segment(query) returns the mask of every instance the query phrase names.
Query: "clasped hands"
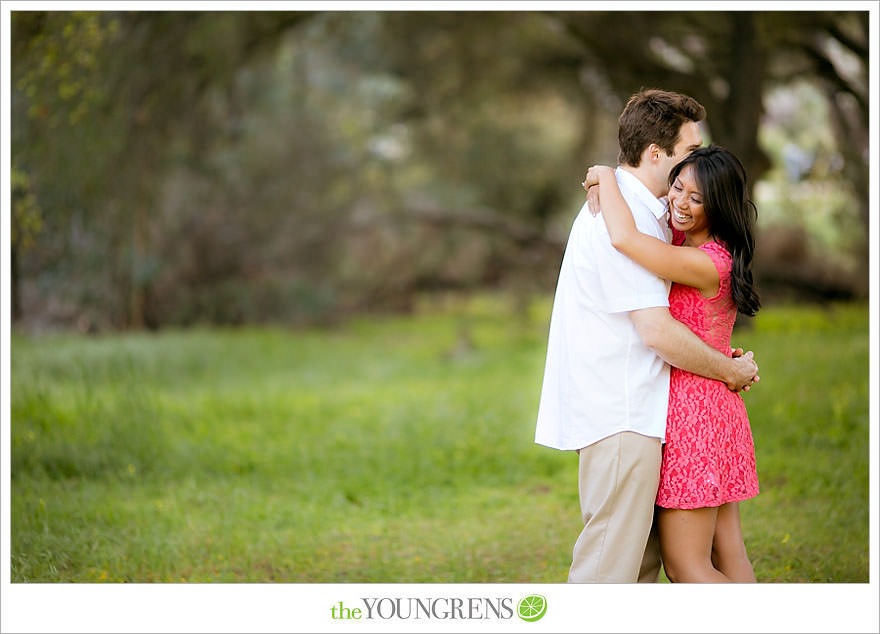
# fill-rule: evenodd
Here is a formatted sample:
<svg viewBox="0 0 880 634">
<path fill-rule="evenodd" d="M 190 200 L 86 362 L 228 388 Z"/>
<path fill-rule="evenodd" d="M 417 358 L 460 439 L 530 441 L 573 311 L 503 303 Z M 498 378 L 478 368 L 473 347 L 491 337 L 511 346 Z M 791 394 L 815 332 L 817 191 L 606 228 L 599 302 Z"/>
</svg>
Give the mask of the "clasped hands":
<svg viewBox="0 0 880 634">
<path fill-rule="evenodd" d="M 738 364 L 738 378 L 732 382 L 728 382 L 727 386 L 730 390 L 735 392 L 744 391 L 749 391 L 751 386 L 761 380 L 758 374 L 758 366 L 754 360 L 752 351 L 744 352 L 742 348 L 731 348 L 731 354 L 732 358 L 736 359 Z"/>
</svg>

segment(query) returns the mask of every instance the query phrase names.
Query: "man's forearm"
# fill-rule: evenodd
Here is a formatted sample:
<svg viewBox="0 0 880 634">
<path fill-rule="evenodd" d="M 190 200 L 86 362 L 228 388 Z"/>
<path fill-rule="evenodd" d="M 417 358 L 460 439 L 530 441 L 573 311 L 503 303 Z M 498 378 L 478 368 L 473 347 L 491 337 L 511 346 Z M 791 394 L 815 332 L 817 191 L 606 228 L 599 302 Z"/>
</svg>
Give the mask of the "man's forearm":
<svg viewBox="0 0 880 634">
<path fill-rule="evenodd" d="M 712 379 L 727 382 L 731 376 L 730 371 L 729 358 L 722 353 L 708 345 L 700 339 L 686 326 L 673 318 L 669 323 L 663 335 L 657 338 L 650 347 L 669 364 L 692 373 Z"/>
<path fill-rule="evenodd" d="M 734 389 L 742 388 L 748 381 L 747 372 L 743 366 L 724 354 L 705 343 L 686 326 L 672 317 L 666 308 L 652 308 L 632 312 L 631 316 L 638 332 L 644 343 L 671 365 L 708 378 L 722 381 Z"/>
</svg>

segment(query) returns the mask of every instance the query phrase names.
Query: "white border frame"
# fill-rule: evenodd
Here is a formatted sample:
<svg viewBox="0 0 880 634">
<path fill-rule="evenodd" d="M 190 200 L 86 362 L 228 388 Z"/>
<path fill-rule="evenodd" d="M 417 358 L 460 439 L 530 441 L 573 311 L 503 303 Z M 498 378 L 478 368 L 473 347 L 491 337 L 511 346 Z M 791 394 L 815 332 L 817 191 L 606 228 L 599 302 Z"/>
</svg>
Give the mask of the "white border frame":
<svg viewBox="0 0 880 634">
<path fill-rule="evenodd" d="M 10 80 L 10 12 L 18 10 L 103 10 L 116 9 L 167 10 L 459 10 L 609 10 L 608 3 L 588 2 L 264 2 L 90 2 L 4 2 L 0 8 L 0 65 L 2 104 L 0 168 L 2 219 L 0 226 L 0 258 L 2 262 L 0 313 L 0 398 L 2 421 L 0 440 L 0 498 L 2 518 L 0 525 L 0 632 L 308 632 L 364 631 L 368 632 L 453 631 L 509 632 L 877 632 L 880 628 L 880 600 L 878 596 L 878 429 L 877 425 L 878 349 L 878 208 L 878 113 L 877 109 L 878 7 L 875 2 L 834 2 L 834 11 L 863 10 L 870 12 L 870 159 L 873 173 L 870 188 L 870 324 L 869 341 L 870 491 L 869 584 L 761 584 L 757 586 L 572 586 L 565 584 L 10 584 L 10 299 L 9 295 L 10 167 L 10 94 L 5 88 Z M 525 623 L 516 618 L 503 621 L 332 621 L 329 607 L 343 601 L 348 605 L 358 605 L 361 597 L 456 597 L 509 596 L 515 601 L 532 592 L 545 595 L 550 606 L 546 617 L 537 623 Z M 830 10 L 827 1 L 794 2 L 625 2 L 626 10 Z"/>
</svg>

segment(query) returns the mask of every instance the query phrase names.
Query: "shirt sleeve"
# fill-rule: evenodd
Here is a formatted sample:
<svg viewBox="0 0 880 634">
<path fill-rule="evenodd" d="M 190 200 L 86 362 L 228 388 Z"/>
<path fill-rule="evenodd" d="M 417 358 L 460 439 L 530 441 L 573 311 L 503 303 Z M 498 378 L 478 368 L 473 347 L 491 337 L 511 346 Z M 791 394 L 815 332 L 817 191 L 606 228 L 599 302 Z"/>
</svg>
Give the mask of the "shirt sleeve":
<svg viewBox="0 0 880 634">
<path fill-rule="evenodd" d="M 653 307 L 668 307 L 669 282 L 639 265 L 613 247 L 603 218 L 594 231 L 592 248 L 594 256 L 599 288 L 599 294 L 604 310 L 610 313 L 626 312 Z M 649 214 L 634 214 L 638 230 L 659 239 L 664 239 L 659 223 Z"/>
</svg>

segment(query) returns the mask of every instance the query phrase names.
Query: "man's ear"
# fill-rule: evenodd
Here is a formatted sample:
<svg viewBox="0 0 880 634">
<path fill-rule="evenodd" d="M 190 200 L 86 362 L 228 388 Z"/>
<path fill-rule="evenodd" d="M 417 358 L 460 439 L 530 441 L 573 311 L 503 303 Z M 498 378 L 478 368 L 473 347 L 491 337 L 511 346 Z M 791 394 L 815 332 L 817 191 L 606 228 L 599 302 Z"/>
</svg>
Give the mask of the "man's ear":
<svg viewBox="0 0 880 634">
<path fill-rule="evenodd" d="M 651 143 L 646 149 L 646 158 L 653 163 L 656 163 L 665 153 L 657 144 Z"/>
<path fill-rule="evenodd" d="M 651 143 L 642 151 L 640 165 L 656 165 L 656 164 L 661 156 L 662 149 L 655 143 Z"/>
</svg>

